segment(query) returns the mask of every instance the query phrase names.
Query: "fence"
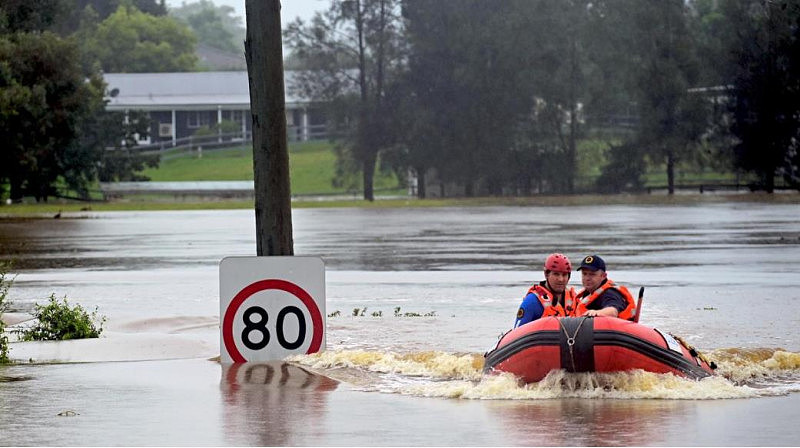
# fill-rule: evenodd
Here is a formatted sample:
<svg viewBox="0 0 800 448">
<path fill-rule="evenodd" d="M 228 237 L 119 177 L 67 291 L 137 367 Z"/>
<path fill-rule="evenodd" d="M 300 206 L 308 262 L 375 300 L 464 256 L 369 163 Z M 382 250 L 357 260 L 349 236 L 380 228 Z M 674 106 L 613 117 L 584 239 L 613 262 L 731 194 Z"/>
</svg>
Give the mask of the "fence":
<svg viewBox="0 0 800 448">
<path fill-rule="evenodd" d="M 195 151 L 201 151 L 205 149 L 215 149 L 246 145 L 252 143 L 252 131 L 243 132 L 218 134 L 198 135 L 160 141 L 155 143 L 138 145 L 129 149 L 144 154 L 161 154 L 164 161 L 181 153 Z M 302 127 L 298 126 L 288 126 L 287 131 L 287 141 L 293 142 L 326 139 L 328 135 L 326 124 Z M 174 150 L 167 154 L 163 154 L 168 150 Z M 116 148 L 108 148 L 110 152 Z"/>
</svg>

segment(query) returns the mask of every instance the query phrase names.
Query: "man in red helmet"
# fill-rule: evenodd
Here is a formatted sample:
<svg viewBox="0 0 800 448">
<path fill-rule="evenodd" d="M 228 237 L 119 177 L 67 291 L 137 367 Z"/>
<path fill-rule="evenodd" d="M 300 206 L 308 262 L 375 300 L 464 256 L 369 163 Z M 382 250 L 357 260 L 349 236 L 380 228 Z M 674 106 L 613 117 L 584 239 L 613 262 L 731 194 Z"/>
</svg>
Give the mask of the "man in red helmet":
<svg viewBox="0 0 800 448">
<path fill-rule="evenodd" d="M 519 326 L 542 317 L 555 316 L 570 316 L 574 314 L 575 300 L 575 292 L 573 288 L 567 288 L 572 269 L 569 259 L 561 253 L 553 253 L 546 258 L 544 265 L 545 280 L 533 285 L 529 290 L 518 310 L 515 328 Z"/>
</svg>

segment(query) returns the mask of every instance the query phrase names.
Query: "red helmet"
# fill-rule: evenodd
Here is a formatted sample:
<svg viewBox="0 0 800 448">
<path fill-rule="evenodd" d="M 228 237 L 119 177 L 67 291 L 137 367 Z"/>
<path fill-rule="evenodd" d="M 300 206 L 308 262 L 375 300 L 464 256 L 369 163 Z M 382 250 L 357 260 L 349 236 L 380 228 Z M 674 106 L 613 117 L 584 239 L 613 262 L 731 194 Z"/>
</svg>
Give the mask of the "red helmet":
<svg viewBox="0 0 800 448">
<path fill-rule="evenodd" d="M 543 268 L 547 271 L 561 272 L 566 273 L 571 273 L 572 270 L 570 260 L 564 255 L 560 253 L 553 253 L 547 257 Z"/>
</svg>

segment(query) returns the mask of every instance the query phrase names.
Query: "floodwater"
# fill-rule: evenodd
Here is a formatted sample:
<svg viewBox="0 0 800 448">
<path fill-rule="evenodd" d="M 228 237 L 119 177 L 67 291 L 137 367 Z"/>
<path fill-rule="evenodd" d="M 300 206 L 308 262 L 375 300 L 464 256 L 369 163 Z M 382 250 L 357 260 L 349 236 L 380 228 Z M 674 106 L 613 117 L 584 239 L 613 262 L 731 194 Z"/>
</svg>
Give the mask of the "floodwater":
<svg viewBox="0 0 800 448">
<path fill-rule="evenodd" d="M 11 356 L 20 363 L 0 368 L 0 445 L 797 445 L 800 412 L 800 205 L 718 202 L 698 205 L 380 209 L 300 209 L 293 212 L 295 254 L 321 257 L 326 263 L 327 315 L 327 351 L 282 362 L 226 367 L 213 360 L 219 353 L 219 261 L 226 256 L 255 254 L 253 211 L 127 212 L 86 214 L 54 220 L 0 220 L 0 258 L 14 261 L 13 312 L 27 313 L 53 293 L 108 316 L 102 339 L 56 343 L 11 343 Z M 590 252 L 604 256 L 611 278 L 634 289 L 646 287 L 641 322 L 683 337 L 719 364 L 721 375 L 701 381 L 638 372 L 604 375 L 553 373 L 539 383 L 521 387 L 512 377 L 481 377 L 482 354 L 512 325 L 518 304 L 531 282 L 541 280 L 541 259 L 555 249 L 577 261 Z M 579 274 L 570 283 L 579 287 Z"/>
</svg>

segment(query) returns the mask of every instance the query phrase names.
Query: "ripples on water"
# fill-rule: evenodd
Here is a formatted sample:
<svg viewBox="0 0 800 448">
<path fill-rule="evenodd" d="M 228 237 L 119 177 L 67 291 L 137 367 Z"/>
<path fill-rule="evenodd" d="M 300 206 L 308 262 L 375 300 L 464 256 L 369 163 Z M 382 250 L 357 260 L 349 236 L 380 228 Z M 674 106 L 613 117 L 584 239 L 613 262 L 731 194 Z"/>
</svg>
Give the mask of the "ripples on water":
<svg viewBox="0 0 800 448">
<path fill-rule="evenodd" d="M 296 254 L 322 257 L 326 264 L 327 312 L 341 312 L 341 318 L 327 318 L 328 352 L 294 358 L 291 365 L 228 367 L 206 360 L 218 353 L 218 264 L 223 257 L 255 254 L 254 222 L 251 210 L 92 214 L 90 219 L 0 221 L 0 260 L 14 260 L 13 310 L 28 311 L 54 291 L 109 316 L 107 338 L 91 344 L 93 360 L 162 359 L 187 355 L 187 347 L 197 351 L 192 360 L 28 365 L 26 356 L 18 366 L 0 368 L 0 432 L 18 445 L 455 445 L 795 445 L 798 395 L 800 388 L 800 299 L 798 206 L 750 202 L 669 206 L 499 207 L 422 209 L 309 209 L 292 211 Z M 523 386 L 508 375 L 482 376 L 483 352 L 511 325 L 524 290 L 541 276 L 541 259 L 555 249 L 577 259 L 590 252 L 604 255 L 613 279 L 634 288 L 647 286 L 641 322 L 680 335 L 717 363 L 720 375 L 698 381 L 637 371 L 605 375 L 554 372 L 538 383 Z M 423 317 L 392 317 L 397 306 Z M 354 308 L 369 308 L 364 317 L 348 317 Z M 56 417 L 65 409 L 78 411 L 75 418 Z M 87 360 L 85 351 L 77 351 L 76 361 Z M 139 355 L 144 341 L 154 347 Z M 34 356 L 15 346 L 18 355 Z M 579 286 L 579 274 L 570 283 Z"/>
<path fill-rule="evenodd" d="M 706 354 L 718 364 L 718 375 L 700 380 L 693 380 L 673 375 L 636 371 L 607 374 L 554 371 L 538 383 L 522 384 L 511 374 L 482 375 L 483 356 L 479 354 L 458 354 L 432 351 L 405 353 L 363 350 L 336 350 L 290 358 L 291 362 L 313 369 L 322 374 L 354 384 L 363 390 L 419 396 L 486 400 L 507 399 L 511 400 L 568 398 L 663 399 L 679 400 L 747 398 L 776 396 L 800 391 L 800 353 L 768 349 L 719 349 Z"/>
</svg>

